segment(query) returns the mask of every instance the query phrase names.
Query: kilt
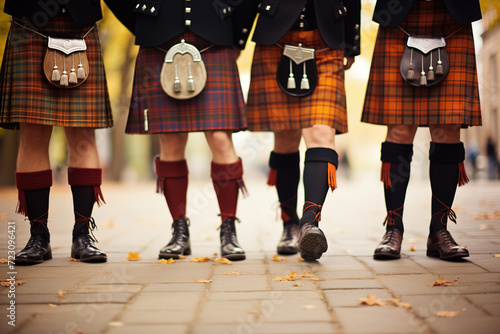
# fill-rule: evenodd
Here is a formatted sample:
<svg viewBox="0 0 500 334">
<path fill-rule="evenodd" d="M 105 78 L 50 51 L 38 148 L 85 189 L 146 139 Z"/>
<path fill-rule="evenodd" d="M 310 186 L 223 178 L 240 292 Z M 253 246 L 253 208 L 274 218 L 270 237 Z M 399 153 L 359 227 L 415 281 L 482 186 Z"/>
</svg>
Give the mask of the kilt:
<svg viewBox="0 0 500 334">
<path fill-rule="evenodd" d="M 448 55 L 450 66 L 449 74 L 441 83 L 431 87 L 413 87 L 403 80 L 400 73 L 400 61 L 406 41 L 406 35 L 397 27 L 388 28 L 380 27 L 377 36 L 363 110 L 362 121 L 376 124 L 395 125 L 399 124 L 425 126 L 432 124 L 459 124 L 463 127 L 481 125 L 481 115 L 479 97 L 474 44 L 471 25 L 467 25 L 463 28 L 455 23 L 447 11 L 443 1 L 415 1 L 408 15 L 400 26 L 411 35 L 420 36 L 439 36 L 446 37 L 455 32 L 452 36 L 446 39 L 446 51 Z"/>
<path fill-rule="evenodd" d="M 251 73 L 251 79 L 247 104 L 247 110 L 249 129 L 253 131 L 264 131 L 297 130 L 319 124 L 331 126 L 339 133 L 347 133 L 347 123 L 346 102 L 344 82 L 343 51 L 338 49 L 330 49 L 323 41 L 318 30 L 300 31 L 291 30 L 279 42 L 280 46 L 275 45 L 271 46 L 257 45 L 255 50 Z M 283 52 L 282 46 L 286 44 L 295 45 L 300 43 L 307 48 L 316 49 L 315 57 L 318 73 L 318 82 L 316 88 L 310 95 L 303 97 L 296 97 L 288 95 L 279 88 L 276 79 L 278 64 Z"/>
<path fill-rule="evenodd" d="M 126 128 L 126 132 L 132 134 L 142 134 L 223 130 L 239 131 L 247 128 L 244 102 L 234 50 L 230 47 L 213 46 L 201 54 L 207 73 L 207 80 L 206 85 L 202 92 L 193 98 L 185 100 L 179 100 L 169 97 L 161 87 L 160 75 L 166 52 L 150 47 L 141 47 L 137 56 L 133 89 L 131 105 Z M 189 32 L 180 36 L 178 40 L 184 38 L 186 42 L 194 45 L 207 44 L 207 42 Z"/>
<path fill-rule="evenodd" d="M 51 126 L 74 127 L 103 128 L 111 127 L 113 123 L 105 73 L 97 27 L 92 30 L 85 38 L 89 68 L 89 75 L 86 81 L 78 87 L 72 88 L 59 88 L 49 83 L 42 71 L 43 60 L 47 49 L 47 39 L 35 34 L 12 22 L 10 29 L 3 58 L 0 76 L 0 97 L 1 101 L 0 116 L 0 126 L 5 128 L 18 129 L 20 123 L 31 123 Z M 69 16 L 57 16 L 38 31 L 47 36 L 64 38 L 82 38 L 92 26 L 78 27 Z"/>
</svg>

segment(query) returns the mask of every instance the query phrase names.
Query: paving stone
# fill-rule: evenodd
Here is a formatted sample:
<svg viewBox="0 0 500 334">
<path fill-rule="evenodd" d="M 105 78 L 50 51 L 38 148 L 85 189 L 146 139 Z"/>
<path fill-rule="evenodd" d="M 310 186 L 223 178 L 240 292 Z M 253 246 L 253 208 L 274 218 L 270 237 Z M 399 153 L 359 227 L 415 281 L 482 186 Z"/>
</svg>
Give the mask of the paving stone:
<svg viewBox="0 0 500 334">
<path fill-rule="evenodd" d="M 500 329 L 500 317 L 462 317 L 460 316 L 453 318 L 437 318 L 433 321 L 428 322 L 429 326 L 436 332 L 441 333 L 468 334 L 472 333 L 491 334 L 498 334 Z"/>
<path fill-rule="evenodd" d="M 318 276 L 321 280 L 336 279 L 359 279 L 374 278 L 374 274 L 369 271 L 365 269 L 366 270 L 341 270 L 337 271 L 333 270 L 323 271 L 314 271 L 313 273 Z"/>
<path fill-rule="evenodd" d="M 208 297 L 208 300 L 274 300 L 281 300 L 294 299 L 298 300 L 309 299 L 314 299 L 319 297 L 321 294 L 316 291 L 260 291 L 242 292 L 224 291 L 222 292 L 211 292 Z"/>
<path fill-rule="evenodd" d="M 425 318 L 427 321 L 431 321 L 436 318 L 436 314 L 441 311 L 458 311 L 461 317 L 475 317 L 488 316 L 483 311 L 467 301 L 467 300 L 458 295 L 425 295 L 423 296 L 406 296 L 401 298 L 401 301 L 409 303 L 412 307 L 413 311 L 421 318 Z"/>
<path fill-rule="evenodd" d="M 268 282 L 266 276 L 260 275 L 242 275 L 238 276 L 226 275 L 213 275 L 212 279 L 213 281 L 210 287 L 210 291 L 216 292 L 217 291 L 262 291 L 269 290 L 270 287 Z"/>
<path fill-rule="evenodd" d="M 359 306 L 360 304 L 359 298 L 365 298 L 369 294 L 373 295 L 379 299 L 389 299 L 393 297 L 385 290 L 383 289 L 351 289 L 347 290 L 331 290 L 323 291 L 328 304 L 331 307 L 340 307 L 355 306 Z"/>
<path fill-rule="evenodd" d="M 321 281 L 319 282 L 321 290 L 340 289 L 373 289 L 384 288 L 377 280 L 371 279 L 337 279 L 335 280 L 329 280 Z"/>
<path fill-rule="evenodd" d="M 128 309 L 131 310 L 158 310 L 159 306 L 163 310 L 182 310 L 186 311 L 195 309 L 204 293 L 198 292 L 143 292 L 134 300 L 130 303 Z"/>
<path fill-rule="evenodd" d="M 186 310 L 181 308 L 180 310 L 171 309 L 143 310 L 129 310 L 122 313 L 120 317 L 122 322 L 128 327 L 129 324 L 146 324 L 144 325 L 159 324 L 171 325 L 174 324 L 187 324 L 191 323 L 196 315 L 194 312 L 186 312 Z"/>
<path fill-rule="evenodd" d="M 359 259 L 364 262 L 367 266 L 377 274 L 422 274 L 426 273 L 425 269 L 420 266 L 412 260 L 408 258 L 402 258 L 396 261 L 388 261 L 376 260 L 371 257 L 360 257 Z"/>
<path fill-rule="evenodd" d="M 205 284 L 195 283 L 166 283 L 164 284 L 149 284 L 145 286 L 142 292 L 177 292 L 186 291 L 201 292 L 205 291 L 206 287 Z"/>
<path fill-rule="evenodd" d="M 170 325 L 164 324 L 160 325 L 150 324 L 142 324 L 140 325 L 131 325 L 115 327 L 112 327 L 105 333 L 110 334 L 135 334 L 139 333 L 156 334 L 166 334 L 164 333 L 173 334 L 185 334 L 189 333 L 187 325 Z"/>
<path fill-rule="evenodd" d="M 199 316 L 199 322 L 203 324 L 215 324 L 242 323 L 246 322 L 248 318 L 253 319 L 260 314 L 260 301 L 219 301 L 221 300 L 214 301 L 210 300 L 205 302 Z M 272 306 L 274 302 L 270 302 Z"/>
<path fill-rule="evenodd" d="M 237 262 L 233 262 L 231 266 L 218 266 L 214 268 L 214 274 L 219 275 L 223 274 L 229 271 L 239 271 L 243 275 L 265 275 L 267 270 L 266 265 L 262 264 L 258 264 L 254 265 L 245 263 Z"/>
</svg>

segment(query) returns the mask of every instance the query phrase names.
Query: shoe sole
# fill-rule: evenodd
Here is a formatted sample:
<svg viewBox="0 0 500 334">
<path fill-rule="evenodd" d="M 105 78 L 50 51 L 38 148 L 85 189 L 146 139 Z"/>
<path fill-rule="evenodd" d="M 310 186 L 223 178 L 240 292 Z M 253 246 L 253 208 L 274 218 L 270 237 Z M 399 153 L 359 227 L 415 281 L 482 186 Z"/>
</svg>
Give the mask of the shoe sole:
<svg viewBox="0 0 500 334">
<path fill-rule="evenodd" d="M 400 259 L 401 257 L 401 255 L 390 254 L 386 253 L 388 254 L 374 254 L 373 257 L 374 259 L 379 260 L 387 260 Z"/>
<path fill-rule="evenodd" d="M 158 258 L 161 259 L 179 259 L 181 255 L 182 256 L 186 256 L 191 255 L 191 251 L 190 249 L 186 249 L 182 254 L 169 254 L 159 253 Z"/>
<path fill-rule="evenodd" d="M 457 254 L 450 256 L 447 257 L 441 256 L 439 252 L 438 251 L 428 250 L 427 249 L 426 255 L 430 257 L 437 258 L 444 260 L 459 260 L 465 257 L 469 257 L 469 254 Z"/>
<path fill-rule="evenodd" d="M 298 253 L 298 249 L 297 248 L 285 247 L 281 248 L 277 248 L 277 253 L 280 255 L 293 255 Z"/>
<path fill-rule="evenodd" d="M 72 253 L 71 252 L 71 257 L 75 259 L 80 260 L 80 262 L 86 262 L 97 263 L 106 262 L 107 260 L 107 256 L 105 255 L 91 256 L 93 257 L 83 258 L 82 260 L 78 254 Z"/>
<path fill-rule="evenodd" d="M 40 260 L 33 260 L 20 258 L 16 258 L 15 263 L 17 265 L 25 266 L 39 264 L 44 262 L 44 261 L 52 259 L 52 255 L 51 253 L 47 253 L 49 254 L 44 255 L 42 259 Z"/>
<path fill-rule="evenodd" d="M 229 260 L 235 261 L 244 260 L 246 259 L 246 255 L 244 254 L 228 254 L 221 257 L 228 259 Z"/>
<path fill-rule="evenodd" d="M 302 258 L 307 261 L 313 261 L 319 259 L 322 255 L 326 251 L 328 247 L 326 238 L 324 234 L 320 229 L 316 231 L 311 231 L 303 236 L 300 241 L 299 246 Z"/>
</svg>

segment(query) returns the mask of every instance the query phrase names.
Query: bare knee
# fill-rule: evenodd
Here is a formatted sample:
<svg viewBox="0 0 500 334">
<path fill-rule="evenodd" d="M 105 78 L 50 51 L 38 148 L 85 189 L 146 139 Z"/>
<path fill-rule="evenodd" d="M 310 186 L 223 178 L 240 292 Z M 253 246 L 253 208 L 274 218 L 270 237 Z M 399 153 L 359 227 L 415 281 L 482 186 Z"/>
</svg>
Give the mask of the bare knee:
<svg viewBox="0 0 500 334">
<path fill-rule="evenodd" d="M 286 154 L 287 153 L 293 153 L 298 151 L 302 135 L 300 130 L 286 130 L 274 132 L 274 152 Z"/>
<path fill-rule="evenodd" d="M 313 127 L 302 129 L 302 134 L 306 143 L 307 148 L 320 147 L 330 148 L 334 149 L 335 145 L 335 129 L 327 125 L 314 125 Z"/>
<path fill-rule="evenodd" d="M 412 144 L 418 127 L 417 125 L 389 125 L 387 133 L 386 141 L 395 143 L 404 144 Z"/>
</svg>

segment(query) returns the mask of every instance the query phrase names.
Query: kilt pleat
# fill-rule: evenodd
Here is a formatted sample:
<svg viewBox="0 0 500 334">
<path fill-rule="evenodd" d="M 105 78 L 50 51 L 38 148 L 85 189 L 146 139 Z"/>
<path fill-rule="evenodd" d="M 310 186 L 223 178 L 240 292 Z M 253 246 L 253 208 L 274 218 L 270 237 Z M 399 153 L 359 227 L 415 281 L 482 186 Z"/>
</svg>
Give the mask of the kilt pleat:
<svg viewBox="0 0 500 334">
<path fill-rule="evenodd" d="M 329 48 L 323 41 L 317 29 L 309 31 L 289 31 L 277 45 L 270 46 L 256 45 L 251 72 L 251 79 L 247 105 L 249 129 L 253 131 L 268 131 L 295 130 L 310 127 L 316 124 L 327 125 L 336 129 L 337 133 L 347 133 L 347 121 L 346 102 L 344 82 L 343 51 Z M 316 50 L 315 56 L 318 73 L 318 83 L 315 89 L 310 95 L 303 97 L 294 97 L 283 92 L 279 87 L 276 81 L 276 74 L 279 61 L 283 52 L 282 47 L 286 44 L 295 45 L 299 43 L 308 48 L 312 48 Z"/>
<path fill-rule="evenodd" d="M 143 134 L 177 132 L 189 132 L 223 130 L 239 131 L 247 128 L 245 108 L 235 56 L 232 48 L 214 46 L 201 53 L 207 72 L 207 80 L 206 85 L 202 92 L 193 98 L 185 100 L 179 100 L 169 97 L 161 87 L 160 75 L 165 56 L 165 52 L 155 48 L 141 47 L 137 56 L 132 97 L 126 132 L 132 134 Z M 200 38 L 191 33 L 181 35 L 187 43 L 195 43 Z"/>
<path fill-rule="evenodd" d="M 439 84 L 429 87 L 414 87 L 406 83 L 400 75 L 400 61 L 406 41 L 406 35 L 397 27 L 379 27 L 372 62 L 363 110 L 362 121 L 377 124 L 400 124 L 426 126 L 433 124 L 459 124 L 463 127 L 481 125 L 481 118 L 474 44 L 471 25 L 461 26 L 456 24 L 447 11 L 442 1 L 415 1 L 411 10 L 401 25 L 410 35 L 421 36 L 452 36 L 446 39 L 446 50 L 449 59 L 450 69 L 446 78 Z"/>
<path fill-rule="evenodd" d="M 88 34 L 85 39 L 89 64 L 89 75 L 86 81 L 78 87 L 72 88 L 59 88 L 49 83 L 42 71 L 43 61 L 47 48 L 47 39 L 35 34 L 12 22 L 10 29 L 3 58 L 0 76 L 0 126 L 5 128 L 18 129 L 20 123 L 30 123 L 53 126 L 72 127 L 106 128 L 111 127 L 113 123 L 105 73 L 97 27 Z M 91 27 L 78 27 L 69 16 L 58 16 L 38 31 L 47 36 L 64 38 L 81 38 Z"/>
</svg>

